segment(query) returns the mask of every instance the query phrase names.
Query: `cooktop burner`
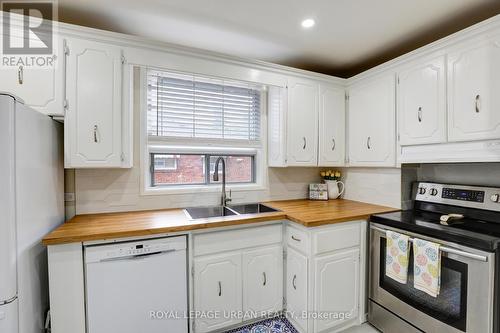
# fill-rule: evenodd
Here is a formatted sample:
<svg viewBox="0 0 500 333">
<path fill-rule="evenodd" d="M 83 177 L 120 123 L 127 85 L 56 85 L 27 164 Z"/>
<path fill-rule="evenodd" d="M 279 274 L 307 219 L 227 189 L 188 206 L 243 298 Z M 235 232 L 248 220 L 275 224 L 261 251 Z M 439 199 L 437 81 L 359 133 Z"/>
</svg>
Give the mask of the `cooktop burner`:
<svg viewBox="0 0 500 333">
<path fill-rule="evenodd" d="M 419 183 L 415 190 L 414 209 L 390 213 L 372 215 L 370 222 L 377 223 L 447 241 L 492 252 L 497 250 L 500 246 L 500 206 L 498 194 L 500 189 L 496 188 L 477 187 L 456 185 L 449 185 L 430 183 Z M 459 219 L 450 219 L 448 226 L 440 223 L 442 215 L 457 214 L 465 216 Z"/>
</svg>

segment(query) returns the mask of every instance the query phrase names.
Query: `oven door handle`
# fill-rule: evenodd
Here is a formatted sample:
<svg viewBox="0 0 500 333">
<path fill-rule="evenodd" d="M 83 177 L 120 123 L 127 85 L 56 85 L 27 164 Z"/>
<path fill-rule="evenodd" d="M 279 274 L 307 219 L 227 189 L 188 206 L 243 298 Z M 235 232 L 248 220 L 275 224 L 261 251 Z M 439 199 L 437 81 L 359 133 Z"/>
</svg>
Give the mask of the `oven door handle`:
<svg viewBox="0 0 500 333">
<path fill-rule="evenodd" d="M 452 248 L 445 246 L 440 245 L 440 251 L 452 254 L 455 254 L 464 257 L 484 262 L 488 262 L 488 257 L 481 255 L 468 252 Z M 387 229 L 380 228 L 372 225 L 371 224 L 370 228 L 376 230 L 385 234 L 387 230 Z M 409 238 L 409 242 L 413 242 L 413 238 Z"/>
</svg>

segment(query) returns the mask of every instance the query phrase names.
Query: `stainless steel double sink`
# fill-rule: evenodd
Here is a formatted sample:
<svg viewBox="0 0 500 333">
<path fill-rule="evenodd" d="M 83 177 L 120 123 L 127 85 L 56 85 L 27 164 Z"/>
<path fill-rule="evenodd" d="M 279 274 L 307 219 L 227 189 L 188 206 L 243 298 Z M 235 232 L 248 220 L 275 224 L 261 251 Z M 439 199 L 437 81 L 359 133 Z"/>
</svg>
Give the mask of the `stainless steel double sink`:
<svg viewBox="0 0 500 333">
<path fill-rule="evenodd" d="M 197 207 L 188 208 L 184 209 L 185 214 L 192 220 L 204 218 L 209 218 L 218 217 L 239 215 L 250 214 L 256 214 L 274 212 L 280 211 L 268 206 L 261 203 L 253 203 L 251 204 L 246 204 L 226 206 Z"/>
</svg>

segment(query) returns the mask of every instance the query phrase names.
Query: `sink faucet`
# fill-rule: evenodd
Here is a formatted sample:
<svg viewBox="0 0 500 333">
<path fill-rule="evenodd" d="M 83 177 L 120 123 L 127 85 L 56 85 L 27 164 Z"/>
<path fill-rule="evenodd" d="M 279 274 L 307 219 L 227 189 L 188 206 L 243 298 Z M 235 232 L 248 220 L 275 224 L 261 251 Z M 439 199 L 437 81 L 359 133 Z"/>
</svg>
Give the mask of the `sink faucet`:
<svg viewBox="0 0 500 333">
<path fill-rule="evenodd" d="M 226 170 L 225 161 L 223 157 L 218 157 L 218 158 L 215 163 L 215 168 L 214 172 L 213 179 L 215 182 L 219 181 L 219 177 L 218 173 L 219 167 L 219 162 L 223 163 L 222 164 L 222 187 L 221 200 L 221 204 L 222 206 L 226 206 L 226 204 L 232 200 L 231 198 L 227 198 L 226 195 Z"/>
</svg>

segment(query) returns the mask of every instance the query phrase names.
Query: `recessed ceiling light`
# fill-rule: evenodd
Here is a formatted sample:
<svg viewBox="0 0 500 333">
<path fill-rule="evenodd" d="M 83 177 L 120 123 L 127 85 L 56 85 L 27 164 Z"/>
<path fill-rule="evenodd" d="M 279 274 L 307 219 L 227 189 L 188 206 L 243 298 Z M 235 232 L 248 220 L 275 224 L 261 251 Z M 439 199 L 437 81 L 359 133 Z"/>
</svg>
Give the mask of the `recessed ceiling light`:
<svg viewBox="0 0 500 333">
<path fill-rule="evenodd" d="M 304 19 L 301 23 L 302 27 L 305 28 L 310 28 L 314 26 L 315 25 L 315 21 L 314 20 L 309 18 L 310 19 Z"/>
</svg>

